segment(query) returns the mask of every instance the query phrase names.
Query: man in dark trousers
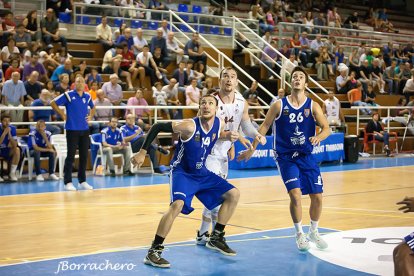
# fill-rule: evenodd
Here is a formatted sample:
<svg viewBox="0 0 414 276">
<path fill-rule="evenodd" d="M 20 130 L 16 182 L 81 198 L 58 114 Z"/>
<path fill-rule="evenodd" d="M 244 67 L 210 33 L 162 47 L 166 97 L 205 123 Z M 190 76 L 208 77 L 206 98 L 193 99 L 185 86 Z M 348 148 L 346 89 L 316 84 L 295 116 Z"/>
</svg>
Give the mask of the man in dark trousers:
<svg viewBox="0 0 414 276">
<path fill-rule="evenodd" d="M 67 143 L 67 155 L 64 167 L 64 178 L 65 190 L 71 191 L 75 191 L 76 189 L 72 182 L 72 170 L 76 149 L 79 148 L 79 163 L 78 174 L 79 184 L 78 188 L 81 189 L 90 190 L 94 188 L 86 182 L 86 171 L 87 157 L 89 145 L 89 128 L 88 123 L 93 117 L 95 113 L 95 108 L 90 95 L 84 92 L 85 81 L 83 77 L 77 77 L 75 81 L 75 90 L 69 91 L 62 94 L 51 102 L 51 106 L 61 117 L 66 122 L 65 124 Z M 66 115 L 62 110 L 57 106 L 66 106 Z"/>
</svg>

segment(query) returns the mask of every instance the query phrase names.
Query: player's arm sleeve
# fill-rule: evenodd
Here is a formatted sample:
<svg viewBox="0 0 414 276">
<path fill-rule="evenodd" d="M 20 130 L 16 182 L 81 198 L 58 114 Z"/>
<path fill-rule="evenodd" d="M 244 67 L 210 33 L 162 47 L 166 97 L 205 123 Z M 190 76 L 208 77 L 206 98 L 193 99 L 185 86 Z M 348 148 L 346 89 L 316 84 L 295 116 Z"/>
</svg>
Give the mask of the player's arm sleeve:
<svg viewBox="0 0 414 276">
<path fill-rule="evenodd" d="M 163 132 L 174 133 L 173 127 L 172 126 L 172 122 L 169 122 L 165 123 L 157 123 L 153 125 L 147 135 L 141 148 L 147 151 L 148 151 L 149 148 L 153 140 L 157 137 L 158 133 Z"/>
<path fill-rule="evenodd" d="M 251 138 L 255 138 L 259 133 L 256 128 L 255 128 L 250 120 L 242 120 L 241 122 L 241 126 L 243 133 L 247 136 Z"/>
</svg>

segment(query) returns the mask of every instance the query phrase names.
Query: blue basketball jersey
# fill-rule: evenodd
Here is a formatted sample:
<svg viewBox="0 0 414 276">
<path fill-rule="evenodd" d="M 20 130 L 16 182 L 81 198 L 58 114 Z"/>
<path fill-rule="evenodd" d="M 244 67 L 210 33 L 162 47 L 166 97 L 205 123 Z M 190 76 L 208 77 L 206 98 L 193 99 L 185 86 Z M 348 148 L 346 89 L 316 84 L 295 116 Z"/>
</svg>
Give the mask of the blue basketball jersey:
<svg viewBox="0 0 414 276">
<path fill-rule="evenodd" d="M 189 139 L 185 140 L 180 139 L 171 162 L 171 168 L 185 171 L 186 173 L 195 174 L 204 174 L 209 172 L 205 166 L 205 162 L 208 155 L 210 154 L 213 147 L 219 137 L 221 122 L 219 118 L 215 117 L 213 125 L 210 131 L 203 129 L 199 117 L 193 118 L 195 125 L 195 130 L 193 134 Z"/>
<path fill-rule="evenodd" d="M 273 148 L 278 155 L 283 154 L 291 154 L 297 152 L 297 153 L 308 154 L 312 153 L 313 146 L 309 140 L 310 137 L 315 136 L 316 124 L 312 112 L 312 100 L 308 97 L 299 109 L 292 106 L 287 97 L 281 99 L 281 108 L 279 116 L 275 120 L 273 124 L 273 138 L 274 136 Z"/>
</svg>

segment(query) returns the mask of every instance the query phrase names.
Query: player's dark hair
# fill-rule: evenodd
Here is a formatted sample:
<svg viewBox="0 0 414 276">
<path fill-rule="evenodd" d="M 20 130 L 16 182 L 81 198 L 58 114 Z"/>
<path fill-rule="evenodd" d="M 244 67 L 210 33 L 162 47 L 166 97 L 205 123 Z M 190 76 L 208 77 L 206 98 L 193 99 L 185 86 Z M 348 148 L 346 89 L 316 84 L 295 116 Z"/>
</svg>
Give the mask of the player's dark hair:
<svg viewBox="0 0 414 276">
<path fill-rule="evenodd" d="M 297 72 L 303 72 L 305 75 L 305 82 L 308 83 L 309 76 L 308 75 L 308 74 L 303 67 L 299 66 L 297 66 L 292 70 L 291 75 L 292 77 L 294 73 Z"/>
<path fill-rule="evenodd" d="M 218 100 L 214 95 L 210 94 L 205 94 L 207 95 L 203 95 L 200 99 L 200 103 L 201 105 L 201 101 L 205 98 L 210 97 L 214 99 L 217 107 L 218 105 Z"/>
</svg>

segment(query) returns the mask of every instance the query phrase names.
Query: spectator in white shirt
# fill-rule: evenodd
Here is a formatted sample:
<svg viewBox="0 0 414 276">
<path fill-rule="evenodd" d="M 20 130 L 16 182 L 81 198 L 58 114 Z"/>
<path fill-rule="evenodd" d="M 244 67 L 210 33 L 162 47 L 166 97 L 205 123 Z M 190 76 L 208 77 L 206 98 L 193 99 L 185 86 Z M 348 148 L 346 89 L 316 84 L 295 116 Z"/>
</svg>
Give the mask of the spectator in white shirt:
<svg viewBox="0 0 414 276">
<path fill-rule="evenodd" d="M 181 60 L 184 60 L 186 63 L 188 60 L 188 56 L 186 55 L 184 55 L 184 50 L 178 44 L 175 40 L 174 37 L 174 32 L 170 31 L 167 36 L 166 42 L 168 54 L 169 58 L 172 60 L 176 59 L 176 63 L 179 64 Z"/>
<path fill-rule="evenodd" d="M 194 79 L 191 79 L 189 87 L 188 85 L 185 92 L 186 94 L 186 105 L 189 106 L 197 106 L 199 105 L 200 95 L 200 91 L 198 87 L 197 86 L 197 79 L 193 78 Z"/>
<path fill-rule="evenodd" d="M 138 28 L 135 37 L 133 37 L 134 44 L 133 46 L 135 55 L 136 55 L 143 51 L 142 50 L 143 46 L 148 45 L 148 44 L 147 40 L 143 37 L 143 32 L 142 28 Z"/>
<path fill-rule="evenodd" d="M 149 50 L 149 46 L 145 45 L 142 50 L 142 52 L 137 55 L 136 59 L 138 62 L 139 66 L 144 67 L 145 71 L 145 74 L 150 76 L 152 84 L 156 82 L 157 78 L 162 79 L 161 73 L 160 72 L 153 58 L 153 56 Z M 141 77 L 145 75 L 144 74 L 140 74 L 140 82 L 143 84 L 145 80 Z"/>
<path fill-rule="evenodd" d="M 102 44 L 105 52 L 111 48 L 113 47 L 112 34 L 111 26 L 107 25 L 107 19 L 106 15 L 103 15 L 101 20 L 101 24 L 99 24 L 96 28 L 96 38 L 99 43 Z"/>
<path fill-rule="evenodd" d="M 167 104 L 168 97 L 166 92 L 162 90 L 163 86 L 162 86 L 161 82 L 156 82 L 152 88 L 153 92 L 153 94 L 154 104 L 158 106 L 166 106 Z M 170 119 L 170 115 L 168 109 L 162 109 L 163 113 L 167 116 L 167 119 Z"/>
</svg>

